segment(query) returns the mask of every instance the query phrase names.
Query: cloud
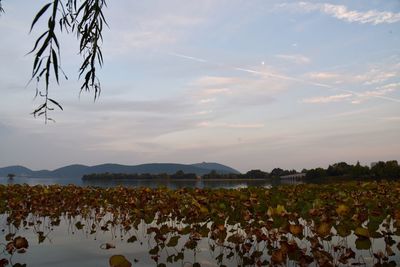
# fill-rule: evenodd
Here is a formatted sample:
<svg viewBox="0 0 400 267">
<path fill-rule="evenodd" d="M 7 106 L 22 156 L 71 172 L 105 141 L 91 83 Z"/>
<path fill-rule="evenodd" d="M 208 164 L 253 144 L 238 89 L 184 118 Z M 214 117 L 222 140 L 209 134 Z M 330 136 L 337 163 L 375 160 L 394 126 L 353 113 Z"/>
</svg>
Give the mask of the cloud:
<svg viewBox="0 0 400 267">
<path fill-rule="evenodd" d="M 281 80 L 261 75 L 252 75 L 248 76 L 206 76 L 200 77 L 190 83 L 192 96 L 198 104 L 210 104 L 216 102 L 213 108 L 215 112 L 225 110 L 238 109 L 270 104 L 274 99 L 274 95 L 288 88 L 287 82 L 282 82 Z"/>
<path fill-rule="evenodd" d="M 110 98 L 104 99 L 94 105 L 90 105 L 84 104 L 74 101 L 69 101 L 64 104 L 65 108 L 71 108 L 79 112 L 83 111 L 88 112 L 106 114 L 111 114 L 115 115 L 115 113 L 128 114 L 137 113 L 160 114 L 174 114 L 181 113 L 185 111 L 190 109 L 191 104 L 186 101 L 181 97 L 177 97 L 175 98 L 164 98 L 152 100 L 118 100 Z"/>
<path fill-rule="evenodd" d="M 203 99 L 200 99 L 199 102 L 200 104 L 204 104 L 211 103 L 216 101 L 216 98 L 207 98 Z"/>
<path fill-rule="evenodd" d="M 328 96 L 322 96 L 307 98 L 302 100 L 303 103 L 316 104 L 323 104 L 335 102 L 349 101 L 353 104 L 358 104 L 364 101 L 368 100 L 372 98 L 379 98 L 396 102 L 400 103 L 400 99 L 386 96 L 391 93 L 400 88 L 400 83 L 392 83 L 378 87 L 374 90 L 369 90 L 360 92 L 356 92 L 352 91 L 351 93 L 345 94 L 340 94 Z"/>
<path fill-rule="evenodd" d="M 241 78 L 236 77 L 224 76 L 203 76 L 193 81 L 192 85 L 199 87 L 211 87 L 213 91 L 214 90 L 219 90 L 223 89 L 226 90 L 226 88 L 219 88 L 221 87 L 232 86 L 230 85 L 236 84 L 239 82 L 241 82 Z M 207 89 L 208 92 L 211 89 Z"/>
<path fill-rule="evenodd" d="M 400 103 L 400 99 L 385 96 L 391 93 L 400 88 L 400 83 L 391 83 L 386 85 L 378 87 L 374 90 L 370 90 L 359 93 L 357 95 L 358 98 L 355 103 L 359 103 L 363 101 L 367 100 L 371 98 L 380 98 L 394 101 Z"/>
<path fill-rule="evenodd" d="M 198 127 L 204 127 L 211 128 L 209 127 L 216 128 L 220 128 L 239 129 L 254 129 L 263 128 L 266 126 L 262 123 L 221 123 L 215 122 L 215 123 L 207 121 L 203 121 L 197 124 Z"/>
<path fill-rule="evenodd" d="M 284 3 L 277 6 L 283 8 L 288 8 L 296 10 L 301 10 L 305 12 L 311 12 L 318 11 L 340 20 L 352 23 L 369 24 L 377 25 L 380 24 L 387 24 L 396 23 L 400 21 L 400 13 L 396 13 L 385 11 L 370 10 L 366 11 L 361 11 L 351 10 L 344 5 L 337 5 L 325 3 L 300 2 L 296 3 Z"/>
<path fill-rule="evenodd" d="M 307 64 L 311 62 L 311 60 L 307 57 L 303 55 L 299 54 L 279 54 L 274 56 L 277 57 L 277 58 L 292 62 L 296 64 Z"/>
<path fill-rule="evenodd" d="M 396 64 L 386 64 L 384 65 L 377 65 L 369 66 L 363 71 L 358 71 L 356 72 L 352 69 L 346 69 L 341 71 L 333 72 L 313 72 L 307 73 L 303 76 L 307 79 L 318 82 L 327 82 L 337 84 L 341 84 L 345 83 L 349 84 L 366 85 L 374 85 L 381 84 L 396 77 L 400 75 L 400 66 Z"/>
<path fill-rule="evenodd" d="M 312 72 L 307 75 L 310 79 L 317 80 L 328 80 L 337 78 L 340 76 L 336 73 L 330 72 Z"/>
<path fill-rule="evenodd" d="M 345 100 L 347 100 L 353 96 L 352 94 L 339 94 L 337 95 L 326 96 L 320 97 L 315 97 L 304 99 L 302 101 L 303 103 L 318 104 L 322 104 L 334 102 L 339 102 Z"/>
<path fill-rule="evenodd" d="M 114 28 L 111 33 L 106 32 L 107 36 L 106 37 L 107 42 L 104 45 L 104 49 L 107 55 L 122 55 L 130 53 L 135 50 L 146 49 L 154 49 L 175 44 L 184 38 L 188 34 L 191 32 L 188 30 L 203 23 L 204 19 L 195 16 L 191 17 L 184 15 L 149 15 L 138 15 L 133 18 L 128 18 L 128 22 L 117 19 L 113 20 L 114 24 Z M 176 56 L 183 57 L 183 55 L 171 53 Z"/>
<path fill-rule="evenodd" d="M 356 79 L 365 80 L 364 84 L 367 85 L 368 85 L 385 82 L 387 80 L 391 78 L 396 77 L 396 72 L 383 72 L 378 70 L 374 70 L 374 69 L 365 75 L 357 76 L 355 77 Z"/>
<path fill-rule="evenodd" d="M 400 121 L 400 116 L 392 116 L 388 117 L 385 117 L 381 118 L 385 121 L 388 121 L 393 122 L 391 121 L 395 122 Z"/>
</svg>

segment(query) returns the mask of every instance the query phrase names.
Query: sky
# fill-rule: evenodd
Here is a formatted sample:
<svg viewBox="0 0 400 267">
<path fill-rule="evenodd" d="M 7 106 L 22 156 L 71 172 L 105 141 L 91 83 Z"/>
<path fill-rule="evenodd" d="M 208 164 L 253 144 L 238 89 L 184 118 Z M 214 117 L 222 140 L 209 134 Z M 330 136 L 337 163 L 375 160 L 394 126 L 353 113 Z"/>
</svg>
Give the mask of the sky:
<svg viewBox="0 0 400 267">
<path fill-rule="evenodd" d="M 304 168 L 325 167 L 333 163 L 343 161 L 354 164 L 358 161 L 365 165 L 380 160 L 400 160 L 400 2 L 396 0 L 307 1 L 205 0 L 199 1 L 157 0 L 135 1 L 127 0 L 109 1 L 105 13 L 109 26 L 104 31 L 104 67 L 98 72 L 102 85 L 101 97 L 93 102 L 93 92 L 79 92 L 82 81 L 78 79 L 78 69 L 81 61 L 75 36 L 60 33 L 61 49 L 61 64 L 69 80 L 61 79 L 59 86 L 52 80 L 50 95 L 63 106 L 64 111 L 54 110 L 50 115 L 57 122 L 45 124 L 43 118 L 34 118 L 30 113 L 43 101 L 35 96 L 35 83 L 28 84 L 33 62 L 33 55 L 27 55 L 45 27 L 46 19 L 41 20 L 29 35 L 29 27 L 35 15 L 46 1 L 2 0 L 5 13 L 0 16 L 0 166 L 21 165 L 34 169 L 52 169 L 75 163 L 94 165 L 103 163 L 138 164 L 155 162 L 194 163 L 206 161 L 225 164 L 244 172 L 254 168 L 269 171 L 275 167 L 300 170 Z"/>
</svg>

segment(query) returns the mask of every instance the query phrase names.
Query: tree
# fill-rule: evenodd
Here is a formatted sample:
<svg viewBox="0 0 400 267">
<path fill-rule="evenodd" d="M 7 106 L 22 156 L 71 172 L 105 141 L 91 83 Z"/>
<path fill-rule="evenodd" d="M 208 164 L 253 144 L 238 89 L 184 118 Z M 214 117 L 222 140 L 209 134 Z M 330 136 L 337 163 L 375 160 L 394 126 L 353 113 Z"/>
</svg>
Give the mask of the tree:
<svg viewBox="0 0 400 267">
<path fill-rule="evenodd" d="M 370 176 L 370 171 L 368 166 L 361 166 L 359 161 L 356 162 L 358 163 L 354 166 L 350 166 L 352 167 L 350 171 L 350 176 L 353 178 L 359 178 L 366 177 Z"/>
<path fill-rule="evenodd" d="M 263 171 L 256 169 L 258 170 L 251 170 L 249 171 L 245 174 L 246 178 L 252 178 L 261 179 L 265 179 L 269 177 L 269 174 L 267 172 L 263 172 Z"/>
<path fill-rule="evenodd" d="M 52 0 L 41 8 L 33 19 L 30 29 L 31 31 L 39 20 L 47 15 L 47 28 L 37 39 L 32 50 L 28 53 L 34 55 L 33 65 L 31 77 L 36 83 L 36 96 L 43 98 L 43 102 L 31 113 L 36 117 L 43 116 L 46 123 L 54 120 L 50 118 L 48 112 L 52 110 L 56 107 L 63 109 L 61 105 L 54 99 L 50 95 L 50 77 L 53 76 L 58 84 L 60 73 L 67 79 L 60 63 L 60 45 L 56 33 L 61 32 L 76 34 L 79 45 L 79 54 L 84 57 L 79 69 L 79 78 L 83 77 L 83 83 L 79 91 L 94 91 L 94 97 L 95 101 L 99 97 L 101 90 L 100 81 L 96 74 L 96 66 L 103 66 L 103 57 L 101 49 L 101 45 L 103 40 L 102 33 L 104 25 L 108 26 L 102 10 L 106 5 L 106 0 L 86 0 L 82 1 L 74 0 Z M 2 5 L 2 1 L 0 0 L 0 13 L 4 12 Z"/>
</svg>

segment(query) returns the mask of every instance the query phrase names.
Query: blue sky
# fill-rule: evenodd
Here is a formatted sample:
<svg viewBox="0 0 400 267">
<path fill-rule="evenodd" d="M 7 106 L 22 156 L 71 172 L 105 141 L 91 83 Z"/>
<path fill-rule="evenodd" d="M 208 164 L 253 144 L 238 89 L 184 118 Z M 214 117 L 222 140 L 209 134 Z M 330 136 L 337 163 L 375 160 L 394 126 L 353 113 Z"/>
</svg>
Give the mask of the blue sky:
<svg viewBox="0 0 400 267">
<path fill-rule="evenodd" d="M 50 115 L 58 122 L 45 125 L 42 119 L 34 119 L 30 114 L 41 101 L 34 98 L 35 84 L 27 85 L 34 56 L 25 55 L 43 30 L 45 20 L 41 21 L 32 33 L 28 34 L 30 23 L 42 4 L 19 0 L 3 1 L 6 14 L 0 17 L 0 93 L 0 166 L 19 164 L 35 169 L 54 168 L 75 163 L 92 165 L 108 162 L 127 164 L 158 162 L 192 163 L 206 161 L 223 163 L 244 171 L 252 169 L 270 170 L 275 167 L 300 169 L 321 166 L 340 161 L 368 163 L 379 160 L 400 159 L 400 4 L 399 0 L 373 1 L 228 1 L 220 0 L 188 1 L 109 1 L 106 14 L 110 28 L 105 30 L 103 48 L 106 63 L 99 73 L 103 89 L 100 99 L 93 104 L 93 93 L 79 93 L 80 83 L 76 75 L 81 58 L 77 55 L 78 45 L 73 36 L 63 36 L 61 47 L 62 65 L 70 79 L 51 85 L 51 96 L 63 105 L 65 111 L 55 111 Z"/>
</svg>

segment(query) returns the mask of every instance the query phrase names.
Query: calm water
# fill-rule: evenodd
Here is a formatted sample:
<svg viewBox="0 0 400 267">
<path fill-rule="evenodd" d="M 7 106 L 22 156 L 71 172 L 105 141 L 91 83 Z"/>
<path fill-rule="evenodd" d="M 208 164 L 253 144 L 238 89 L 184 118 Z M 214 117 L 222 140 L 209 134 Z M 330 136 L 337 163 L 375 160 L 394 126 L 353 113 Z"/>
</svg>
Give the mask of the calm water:
<svg viewBox="0 0 400 267">
<path fill-rule="evenodd" d="M 62 216 L 60 226 L 52 226 L 48 217 L 36 217 L 31 214 L 27 220 L 34 222 L 34 226 L 17 228 L 7 224 L 6 214 L 0 214 L 0 248 L 6 244 L 5 238 L 8 233 L 12 233 L 16 236 L 22 236 L 27 238 L 29 242 L 29 247 L 26 253 L 20 254 L 16 253 L 12 258 L 13 263 L 27 263 L 28 267 L 43 266 L 57 266 L 61 267 L 74 266 L 107 266 L 110 255 L 120 254 L 124 255 L 136 266 L 157 266 L 149 253 L 155 244 L 152 236 L 147 233 L 148 228 L 158 225 L 153 223 L 149 224 L 142 222 L 137 229 L 125 231 L 118 225 L 106 231 L 98 230 L 94 233 L 90 233 L 92 220 L 85 220 L 79 216 L 75 217 Z M 191 187 L 236 188 L 251 186 L 268 187 L 275 186 L 270 181 L 250 180 L 229 180 L 207 181 L 170 180 L 166 181 L 156 180 L 139 180 L 97 181 L 85 182 L 80 179 L 30 178 L 17 177 L 10 181 L 6 178 L 0 178 L 0 184 L 24 184 L 34 185 L 41 184 L 48 185 L 52 184 L 109 187 L 121 185 L 128 186 L 145 186 L 150 187 L 165 186 L 171 188 Z M 215 241 L 202 237 L 195 252 L 188 250 L 184 250 L 184 259 L 166 266 L 190 267 L 193 262 L 200 262 L 203 267 L 215 267 L 219 266 L 216 260 L 221 253 L 229 254 L 224 246 L 219 246 Z M 373 239 L 371 248 L 367 250 L 356 250 L 355 245 L 356 236 L 353 234 L 345 238 L 334 236 L 332 240 L 323 242 L 324 250 L 331 251 L 336 246 L 348 246 L 357 252 L 357 259 L 363 262 L 367 266 L 373 266 L 373 253 L 382 250 L 386 246 L 383 238 Z M 160 261 L 166 262 L 169 255 L 178 253 L 188 239 L 187 235 L 181 237 L 176 250 L 175 248 L 165 248 L 160 257 Z M 225 258 L 224 263 L 228 266 L 236 266 L 240 265 L 239 257 L 236 255 L 229 259 Z M 310 249 L 307 240 L 294 238 L 302 247 Z M 166 223 L 172 226 L 180 228 L 185 227 L 181 223 L 172 221 Z M 116 247 L 108 250 L 103 249 L 105 243 L 110 243 Z M 127 239 L 133 235 L 138 239 L 133 243 L 128 243 Z M 400 263 L 399 255 L 393 255 L 389 259 Z M 83 228 L 79 229 L 75 226 L 78 221 L 83 222 Z M 102 219 L 100 225 L 111 219 L 110 215 Z M 39 232 L 44 233 L 45 239 L 41 241 L 38 237 Z M 9 258 L 6 253 L 0 251 L 0 258 Z M 398 237 L 394 236 L 395 243 L 400 242 Z M 289 181 L 295 183 L 300 181 Z"/>
<path fill-rule="evenodd" d="M 265 180 L 127 180 L 115 180 L 103 181 L 101 180 L 85 181 L 79 178 L 38 178 L 16 177 L 10 181 L 7 177 L 0 177 L 0 184 L 17 184 L 40 185 L 49 185 L 56 184 L 65 185 L 72 184 L 80 186 L 114 187 L 115 186 L 144 187 L 148 187 L 153 188 L 163 186 L 173 189 L 187 187 L 194 188 L 192 187 L 203 188 L 231 188 L 256 187 L 269 187 L 281 184 L 297 184 L 303 182 L 298 180 L 279 181 Z"/>
</svg>

